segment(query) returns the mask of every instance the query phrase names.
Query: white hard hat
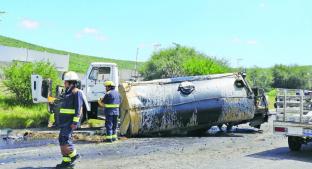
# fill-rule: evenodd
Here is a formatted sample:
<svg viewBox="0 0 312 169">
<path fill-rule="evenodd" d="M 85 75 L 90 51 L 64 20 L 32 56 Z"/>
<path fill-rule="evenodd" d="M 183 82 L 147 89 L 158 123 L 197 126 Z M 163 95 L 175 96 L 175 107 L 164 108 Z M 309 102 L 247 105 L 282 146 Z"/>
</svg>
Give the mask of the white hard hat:
<svg viewBox="0 0 312 169">
<path fill-rule="evenodd" d="M 68 71 L 70 72 L 66 72 L 63 77 L 63 80 L 66 81 L 79 81 L 80 80 L 78 74 L 72 71 Z"/>
</svg>

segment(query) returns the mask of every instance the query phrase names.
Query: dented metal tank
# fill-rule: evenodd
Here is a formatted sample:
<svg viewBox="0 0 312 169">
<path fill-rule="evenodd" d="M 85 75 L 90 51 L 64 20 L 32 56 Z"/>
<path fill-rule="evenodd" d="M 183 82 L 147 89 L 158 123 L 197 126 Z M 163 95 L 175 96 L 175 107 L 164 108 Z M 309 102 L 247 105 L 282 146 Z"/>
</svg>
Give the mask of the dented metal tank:
<svg viewBox="0 0 312 169">
<path fill-rule="evenodd" d="M 240 73 L 231 73 L 227 74 L 221 74 L 200 76 L 182 77 L 149 81 L 126 83 L 120 85 L 119 90 L 122 96 L 123 100 L 121 107 L 121 123 L 120 130 L 121 134 L 127 134 L 131 136 L 143 135 L 157 133 L 175 130 L 190 131 L 194 130 L 207 129 L 214 125 L 230 123 L 236 124 L 253 119 L 255 114 L 255 106 L 252 91 Z"/>
</svg>

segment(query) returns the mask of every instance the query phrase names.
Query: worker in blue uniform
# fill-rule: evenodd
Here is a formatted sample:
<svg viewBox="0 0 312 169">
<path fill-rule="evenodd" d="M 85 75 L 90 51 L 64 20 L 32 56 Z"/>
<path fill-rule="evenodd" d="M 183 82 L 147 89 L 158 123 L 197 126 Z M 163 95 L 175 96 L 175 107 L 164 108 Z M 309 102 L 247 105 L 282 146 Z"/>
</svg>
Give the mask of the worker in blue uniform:
<svg viewBox="0 0 312 169">
<path fill-rule="evenodd" d="M 84 100 L 83 99 L 83 93 L 77 87 L 79 79 L 78 75 L 74 72 L 70 71 L 63 75 L 64 85 L 66 89 L 64 94 L 60 101 L 59 128 L 60 126 L 59 141 L 60 147 L 63 158 L 61 163 L 56 166 L 56 168 L 63 168 L 72 167 L 75 161 L 80 157 L 73 145 L 72 138 L 73 130 L 77 129 L 78 124 L 79 126 L 80 119 L 82 112 Z"/>
<path fill-rule="evenodd" d="M 106 93 L 103 99 L 102 97 L 98 102 L 101 107 L 104 107 L 105 119 L 105 126 L 106 130 L 105 141 L 108 142 L 112 142 L 117 140 L 118 139 L 117 132 L 117 128 L 119 112 L 119 107 L 121 102 L 121 98 L 120 95 L 116 89 L 115 91 L 115 84 L 111 81 L 106 81 L 105 80 L 104 85 L 106 88 Z"/>
</svg>

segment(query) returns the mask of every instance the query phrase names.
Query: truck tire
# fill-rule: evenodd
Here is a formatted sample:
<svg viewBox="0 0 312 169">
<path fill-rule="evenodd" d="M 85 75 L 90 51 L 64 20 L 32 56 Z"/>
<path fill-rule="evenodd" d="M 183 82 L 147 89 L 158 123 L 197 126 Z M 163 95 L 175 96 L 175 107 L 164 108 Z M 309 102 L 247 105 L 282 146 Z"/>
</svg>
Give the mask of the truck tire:
<svg viewBox="0 0 312 169">
<path fill-rule="evenodd" d="M 189 136 L 193 136 L 198 137 L 203 136 L 207 133 L 210 128 L 210 127 L 206 128 L 202 128 L 194 130 L 188 131 L 187 134 Z"/>
<path fill-rule="evenodd" d="M 254 128 L 260 129 L 261 127 L 261 125 L 258 125 L 254 126 Z"/>
<path fill-rule="evenodd" d="M 300 151 L 302 144 L 302 138 L 294 136 L 288 136 L 288 141 L 289 149 L 292 151 Z"/>
<path fill-rule="evenodd" d="M 227 124 L 226 125 L 226 131 L 228 132 L 232 132 L 233 126 L 233 124 L 229 123 Z"/>
</svg>

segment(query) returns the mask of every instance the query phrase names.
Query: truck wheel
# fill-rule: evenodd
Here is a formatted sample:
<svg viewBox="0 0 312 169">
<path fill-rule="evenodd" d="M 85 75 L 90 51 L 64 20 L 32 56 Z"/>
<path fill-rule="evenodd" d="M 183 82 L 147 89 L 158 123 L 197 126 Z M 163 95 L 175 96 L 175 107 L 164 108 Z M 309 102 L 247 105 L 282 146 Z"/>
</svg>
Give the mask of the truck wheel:
<svg viewBox="0 0 312 169">
<path fill-rule="evenodd" d="M 187 133 L 188 134 L 186 135 L 199 137 L 205 135 L 210 128 L 210 127 L 206 128 L 203 128 L 195 130 L 188 131 Z"/>
<path fill-rule="evenodd" d="M 289 149 L 292 151 L 300 151 L 302 144 L 302 139 L 300 137 L 290 136 L 288 137 L 288 141 Z"/>
<path fill-rule="evenodd" d="M 233 126 L 233 124 L 229 123 L 226 125 L 226 131 L 228 132 L 232 132 Z"/>
<path fill-rule="evenodd" d="M 261 125 L 258 125 L 254 126 L 254 128 L 260 129 L 261 127 Z"/>
<path fill-rule="evenodd" d="M 223 132 L 222 126 L 224 125 L 222 124 L 221 124 L 217 125 L 217 126 L 220 132 Z"/>
</svg>

